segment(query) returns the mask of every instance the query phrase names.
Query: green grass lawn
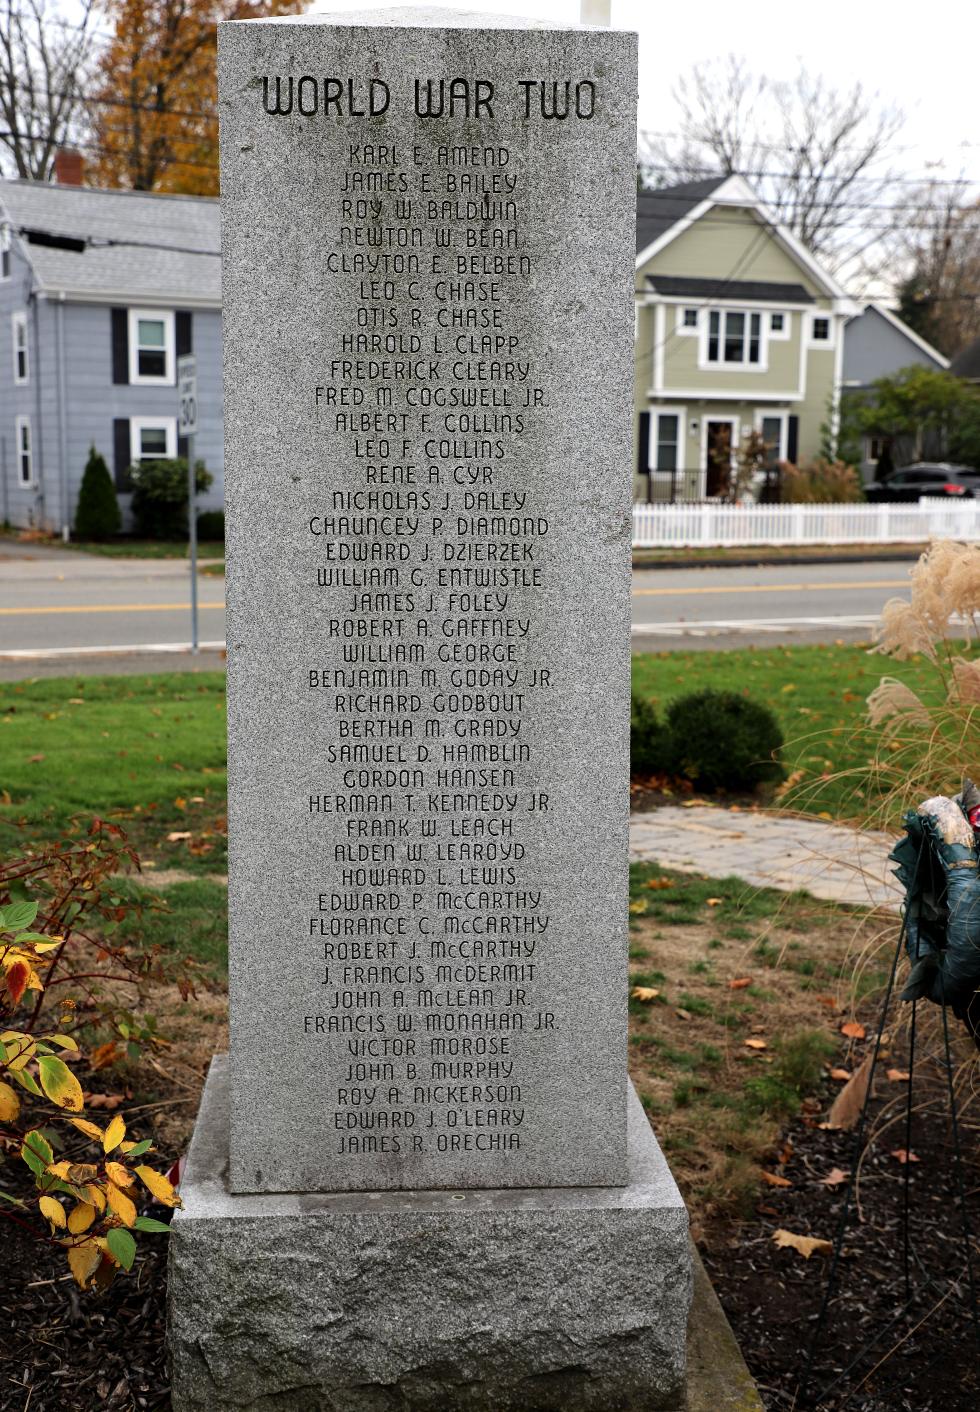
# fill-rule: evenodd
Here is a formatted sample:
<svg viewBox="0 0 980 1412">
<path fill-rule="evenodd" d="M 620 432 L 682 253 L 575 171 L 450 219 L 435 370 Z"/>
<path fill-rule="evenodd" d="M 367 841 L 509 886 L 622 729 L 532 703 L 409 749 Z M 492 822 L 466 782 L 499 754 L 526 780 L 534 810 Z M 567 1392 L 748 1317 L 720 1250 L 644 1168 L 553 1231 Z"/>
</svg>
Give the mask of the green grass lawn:
<svg viewBox="0 0 980 1412">
<path fill-rule="evenodd" d="M 188 555 L 188 544 L 184 541 L 145 540 L 125 537 L 104 542 L 93 542 L 81 540 L 73 540 L 66 544 L 59 539 L 44 540 L 44 544 L 53 548 L 117 558 L 186 559 Z M 224 559 L 225 547 L 223 541 L 203 541 L 198 544 L 198 557 L 207 560 Z M 3 534 L 5 542 L 21 543 L 15 534 Z"/>
<path fill-rule="evenodd" d="M 0 844 L 5 850 L 57 837 L 75 818 L 86 821 L 97 813 L 124 825 L 142 855 L 161 868 L 177 866 L 201 875 L 225 870 L 225 712 L 223 672 L 120 677 L 76 677 L 8 683 L 0 686 Z M 804 773 L 783 801 L 797 808 L 855 819 L 873 810 L 875 802 L 852 772 L 867 764 L 876 747 L 875 737 L 863 725 L 865 697 L 884 673 L 900 676 L 917 689 L 929 686 L 929 670 L 918 663 L 895 664 L 856 645 L 791 647 L 725 652 L 673 652 L 633 657 L 633 688 L 662 707 L 675 696 L 707 686 L 742 691 L 773 706 L 786 735 L 786 771 Z M 170 840 L 171 833 L 191 835 Z"/>
<path fill-rule="evenodd" d="M 76 819 L 85 824 L 96 814 L 122 825 L 141 855 L 162 868 L 177 866 L 198 873 L 223 872 L 226 865 L 224 818 L 226 805 L 224 676 L 223 672 L 122 677 L 79 677 L 8 683 L 0 686 L 0 842 L 5 856 L 29 843 L 35 846 L 58 837 Z M 191 835 L 171 841 L 171 832 Z"/>
<path fill-rule="evenodd" d="M 865 722 L 865 700 L 884 675 L 898 677 L 927 698 L 935 685 L 935 674 L 924 662 L 897 663 L 860 645 L 822 645 L 719 652 L 666 652 L 633 656 L 633 689 L 663 709 L 673 698 L 704 688 L 739 692 L 769 705 L 779 720 L 786 744 L 782 757 L 787 774 L 800 777 L 781 799 L 787 807 L 842 819 L 877 819 L 878 788 L 862 774 L 880 746 L 879 733 L 870 731 Z M 887 774 L 879 783 L 887 788 L 895 782 Z"/>
</svg>

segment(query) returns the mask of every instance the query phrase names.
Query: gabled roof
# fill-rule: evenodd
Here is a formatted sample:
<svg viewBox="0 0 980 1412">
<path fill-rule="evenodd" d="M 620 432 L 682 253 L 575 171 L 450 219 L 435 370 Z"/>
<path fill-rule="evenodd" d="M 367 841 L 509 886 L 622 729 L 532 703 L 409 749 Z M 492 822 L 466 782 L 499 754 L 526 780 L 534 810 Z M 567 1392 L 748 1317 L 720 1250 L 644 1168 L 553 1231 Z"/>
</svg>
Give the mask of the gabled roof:
<svg viewBox="0 0 980 1412">
<path fill-rule="evenodd" d="M 786 304 L 814 304 L 816 298 L 801 284 L 760 281 L 743 281 L 720 278 L 665 276 L 656 274 L 647 276 L 647 281 L 652 290 L 665 296 L 771 302 Z"/>
<path fill-rule="evenodd" d="M 980 380 L 980 337 L 968 345 L 955 356 L 949 366 L 949 370 L 957 376 L 969 380 Z"/>
<path fill-rule="evenodd" d="M 942 368 L 946 369 L 950 367 L 949 360 L 913 329 L 895 312 L 879 301 L 870 301 L 856 317 L 860 317 L 872 311 L 889 324 L 899 333 Z"/>
<path fill-rule="evenodd" d="M 213 198 L 164 195 L 15 180 L 0 182 L 0 214 L 13 226 L 42 291 L 92 299 L 220 305 L 220 204 Z"/>
<path fill-rule="evenodd" d="M 695 181 L 651 191 L 641 189 L 637 195 L 637 221 L 636 246 L 638 254 L 654 243 L 657 239 L 714 193 L 727 179 L 722 175 L 704 180 Z"/>
<path fill-rule="evenodd" d="M 717 206 L 750 210 L 765 230 L 814 281 L 825 295 L 833 299 L 835 312 L 850 314 L 858 312 L 858 308 L 833 276 L 802 243 L 767 207 L 745 178 L 737 174 L 679 185 L 650 193 L 638 192 L 637 243 L 636 265 L 638 269 Z"/>
</svg>

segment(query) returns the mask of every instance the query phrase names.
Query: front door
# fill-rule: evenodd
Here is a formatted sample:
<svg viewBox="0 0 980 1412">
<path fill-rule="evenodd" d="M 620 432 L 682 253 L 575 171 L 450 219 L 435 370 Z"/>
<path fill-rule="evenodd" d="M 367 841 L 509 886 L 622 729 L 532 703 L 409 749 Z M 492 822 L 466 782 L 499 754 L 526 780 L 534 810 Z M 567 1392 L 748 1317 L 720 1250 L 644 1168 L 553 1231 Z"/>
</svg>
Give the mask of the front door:
<svg viewBox="0 0 980 1412">
<path fill-rule="evenodd" d="M 732 419 L 718 420 L 708 419 L 706 426 L 706 497 L 711 498 L 729 498 L 732 490 L 733 462 L 733 423 Z"/>
</svg>

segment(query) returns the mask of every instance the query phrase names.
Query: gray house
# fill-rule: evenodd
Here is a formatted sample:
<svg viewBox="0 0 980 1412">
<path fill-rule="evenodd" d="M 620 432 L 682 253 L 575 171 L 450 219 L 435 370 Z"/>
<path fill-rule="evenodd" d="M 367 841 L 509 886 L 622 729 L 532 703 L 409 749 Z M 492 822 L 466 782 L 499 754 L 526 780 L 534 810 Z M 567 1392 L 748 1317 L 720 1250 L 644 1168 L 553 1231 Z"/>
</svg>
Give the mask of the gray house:
<svg viewBox="0 0 980 1412">
<path fill-rule="evenodd" d="M 81 186 L 0 181 L 0 329 L 8 329 L 6 357 L 0 332 L 0 520 L 21 527 L 34 526 L 69 535 L 84 467 L 92 445 L 102 453 L 114 476 L 123 510 L 128 504 L 132 463 L 186 453 L 177 436 L 176 359 L 192 351 L 197 357 L 199 420 L 195 452 L 215 478 L 200 508 L 221 508 L 223 493 L 219 210 L 217 200 L 95 189 Z"/>
<path fill-rule="evenodd" d="M 862 312 L 848 321 L 844 330 L 842 377 L 843 392 L 859 392 L 869 389 L 876 379 L 892 375 L 909 366 L 922 366 L 935 370 L 949 369 L 949 361 L 883 304 L 873 302 L 866 305 Z M 864 437 L 863 442 L 861 468 L 863 478 L 867 481 L 874 478 L 877 463 L 884 449 L 878 438 Z"/>
</svg>

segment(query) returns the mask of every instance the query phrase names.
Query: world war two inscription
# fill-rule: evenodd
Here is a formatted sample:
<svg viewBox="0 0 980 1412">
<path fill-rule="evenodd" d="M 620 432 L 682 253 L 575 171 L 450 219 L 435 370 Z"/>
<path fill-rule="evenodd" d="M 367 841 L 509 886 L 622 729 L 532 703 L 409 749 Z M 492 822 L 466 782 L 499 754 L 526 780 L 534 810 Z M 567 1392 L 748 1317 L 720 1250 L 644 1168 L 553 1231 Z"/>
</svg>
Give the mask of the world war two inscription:
<svg viewBox="0 0 980 1412">
<path fill-rule="evenodd" d="M 625 1179 L 625 964 L 634 135 L 633 49 L 622 35 L 467 25 L 465 18 L 403 11 L 385 19 L 223 25 L 221 47 L 228 630 L 233 1190 L 265 1191 L 621 1184 Z"/>
</svg>

